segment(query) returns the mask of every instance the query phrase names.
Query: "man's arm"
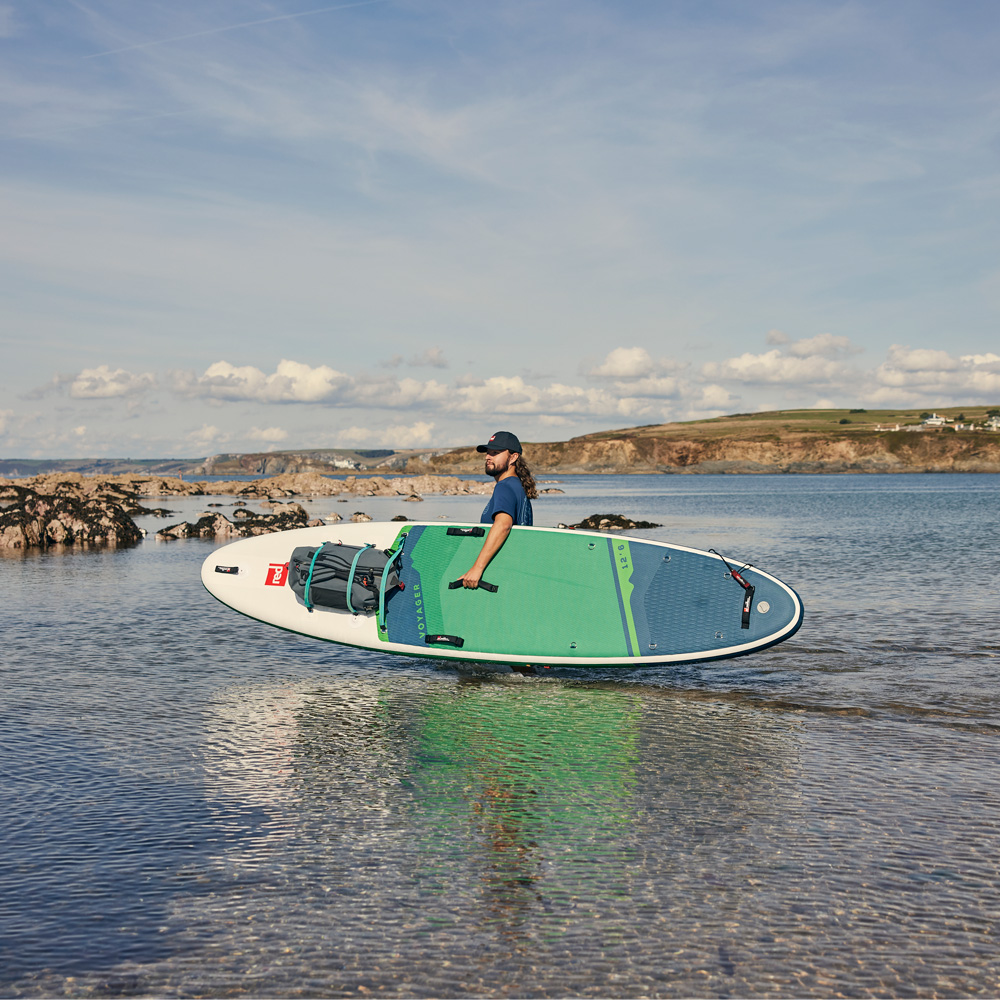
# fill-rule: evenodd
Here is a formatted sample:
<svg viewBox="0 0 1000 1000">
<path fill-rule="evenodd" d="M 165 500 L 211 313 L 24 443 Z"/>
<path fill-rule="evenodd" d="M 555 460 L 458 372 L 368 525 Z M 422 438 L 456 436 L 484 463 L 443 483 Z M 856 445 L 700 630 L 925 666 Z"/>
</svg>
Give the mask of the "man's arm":
<svg viewBox="0 0 1000 1000">
<path fill-rule="evenodd" d="M 505 512 L 499 512 L 495 516 L 480 553 L 472 567 L 459 580 L 466 589 L 477 589 L 487 566 L 506 541 L 514 522 L 512 517 Z"/>
</svg>

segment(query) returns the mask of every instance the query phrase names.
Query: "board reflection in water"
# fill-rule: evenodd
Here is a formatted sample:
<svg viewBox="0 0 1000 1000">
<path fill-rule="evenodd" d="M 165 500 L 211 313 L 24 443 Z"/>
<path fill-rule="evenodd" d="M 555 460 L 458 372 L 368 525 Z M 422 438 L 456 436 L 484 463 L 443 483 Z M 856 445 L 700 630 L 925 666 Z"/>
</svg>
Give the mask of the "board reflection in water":
<svg viewBox="0 0 1000 1000">
<path fill-rule="evenodd" d="M 268 890 L 221 892 L 211 917 L 200 899 L 196 913 L 181 905 L 174 917 L 177 935 L 190 939 L 191 924 L 212 935 L 210 952 L 243 951 L 249 934 L 262 955 L 309 954 L 314 974 L 347 984 L 377 959 L 381 975 L 361 977 L 372 988 L 402 983 L 451 995 L 487 991 L 530 956 L 542 980 L 571 993 L 583 989 L 581 961 L 620 961 L 630 980 L 650 986 L 663 971 L 657 955 L 686 892 L 728 891 L 726 869 L 697 863 L 699 854 L 735 858 L 758 823 L 773 825 L 797 759 L 797 730 L 787 722 L 663 692 L 545 681 L 429 680 L 423 677 L 325 677 L 313 684 L 230 689 L 224 710 L 226 738 L 211 743 L 212 785 L 216 799 L 251 802 L 268 816 L 254 836 L 220 854 L 217 862 L 233 886 L 250 877 Z M 294 984 L 275 965 L 267 982 L 278 991 Z"/>
</svg>

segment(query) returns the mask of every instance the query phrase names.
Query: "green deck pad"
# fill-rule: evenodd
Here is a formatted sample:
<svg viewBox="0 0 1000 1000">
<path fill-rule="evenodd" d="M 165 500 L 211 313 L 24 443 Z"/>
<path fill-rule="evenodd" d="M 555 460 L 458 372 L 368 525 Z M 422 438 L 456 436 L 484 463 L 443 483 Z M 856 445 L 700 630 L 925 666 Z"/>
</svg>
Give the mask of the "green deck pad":
<svg viewBox="0 0 1000 1000">
<path fill-rule="evenodd" d="M 447 526 L 430 526 L 408 541 L 404 557 L 418 574 L 425 632 L 459 636 L 464 640 L 463 652 L 505 653 L 524 656 L 527 661 L 549 657 L 621 657 L 630 655 L 629 631 L 635 636 L 626 595 L 624 605 L 618 587 L 629 587 L 626 572 L 618 582 L 618 570 L 612 560 L 611 544 L 605 539 L 515 527 L 482 578 L 500 587 L 496 594 L 484 590 L 448 589 L 448 584 L 470 570 L 483 545 L 484 537 L 447 536 Z M 394 634 L 394 619 L 389 613 L 389 638 L 393 641 L 413 641 L 400 631 L 398 640 Z"/>
</svg>

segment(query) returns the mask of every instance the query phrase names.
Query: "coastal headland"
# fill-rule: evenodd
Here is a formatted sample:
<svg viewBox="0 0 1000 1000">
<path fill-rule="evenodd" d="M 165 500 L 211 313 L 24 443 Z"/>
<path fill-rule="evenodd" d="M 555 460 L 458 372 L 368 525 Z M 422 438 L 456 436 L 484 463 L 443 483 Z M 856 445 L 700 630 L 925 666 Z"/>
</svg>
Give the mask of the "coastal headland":
<svg viewBox="0 0 1000 1000">
<path fill-rule="evenodd" d="M 992 415 L 1000 414 L 1000 404 L 923 410 L 805 409 L 729 415 L 698 421 L 668 423 L 599 432 L 553 442 L 525 442 L 526 456 L 534 474 L 621 474 L 887 473 L 1000 472 L 1000 431 L 989 429 Z M 244 475 L 267 477 L 292 474 L 422 477 L 482 474 L 482 459 L 473 446 L 438 449 L 381 449 L 370 451 L 343 449 L 315 449 L 215 455 L 200 459 L 122 459 L 58 460 L 0 459 L 0 476 L 27 477 L 46 472 L 81 472 L 101 476 L 132 472 L 154 478 Z M 517 425 L 514 419 L 496 422 Z M 940 422 L 926 423 L 933 416 Z"/>
<path fill-rule="evenodd" d="M 945 423 L 936 426 L 924 422 L 932 415 L 922 410 L 802 410 L 730 415 L 707 420 L 654 425 L 594 433 L 555 443 L 525 443 L 525 452 L 534 474 L 775 474 L 1000 472 L 1000 431 L 986 429 L 991 413 L 1000 413 L 1000 407 L 945 408 L 935 412 Z M 429 467 L 433 472 L 459 474 L 478 471 L 481 460 L 472 447 L 407 462 L 406 471 Z"/>
</svg>

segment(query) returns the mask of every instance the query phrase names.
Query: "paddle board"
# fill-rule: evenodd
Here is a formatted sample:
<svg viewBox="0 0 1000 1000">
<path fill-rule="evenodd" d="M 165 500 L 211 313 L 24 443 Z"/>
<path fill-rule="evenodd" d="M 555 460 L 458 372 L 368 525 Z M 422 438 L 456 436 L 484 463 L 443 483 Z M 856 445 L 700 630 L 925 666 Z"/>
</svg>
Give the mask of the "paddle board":
<svg viewBox="0 0 1000 1000">
<path fill-rule="evenodd" d="M 723 659 L 761 650 L 791 637 L 801 625 L 804 607 L 795 591 L 772 575 L 716 553 L 624 535 L 539 527 L 515 527 L 483 576 L 486 585 L 474 590 L 450 585 L 473 565 L 489 526 L 472 524 L 368 522 L 288 530 L 237 541 L 216 549 L 203 563 L 201 575 L 205 588 L 222 603 L 250 617 L 285 630 L 333 642 L 407 656 L 507 664 L 515 666 L 629 667 Z M 344 581 L 332 583 L 334 563 Z"/>
</svg>

